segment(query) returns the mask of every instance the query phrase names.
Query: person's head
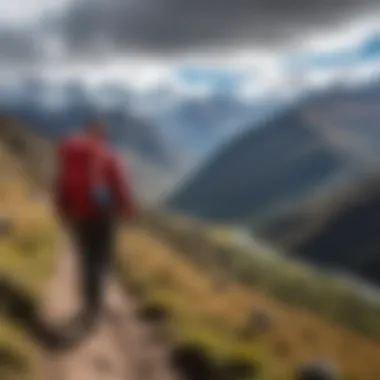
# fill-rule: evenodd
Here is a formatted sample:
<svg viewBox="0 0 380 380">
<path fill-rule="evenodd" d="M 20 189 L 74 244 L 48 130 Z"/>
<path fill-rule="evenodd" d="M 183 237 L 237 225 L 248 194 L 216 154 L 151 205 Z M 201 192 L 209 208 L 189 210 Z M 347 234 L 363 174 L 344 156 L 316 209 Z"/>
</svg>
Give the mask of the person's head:
<svg viewBox="0 0 380 380">
<path fill-rule="evenodd" d="M 107 137 L 108 132 L 108 128 L 106 124 L 103 122 L 99 120 L 93 120 L 86 125 L 85 128 L 86 133 L 92 137 L 101 140 L 105 140 Z"/>
</svg>

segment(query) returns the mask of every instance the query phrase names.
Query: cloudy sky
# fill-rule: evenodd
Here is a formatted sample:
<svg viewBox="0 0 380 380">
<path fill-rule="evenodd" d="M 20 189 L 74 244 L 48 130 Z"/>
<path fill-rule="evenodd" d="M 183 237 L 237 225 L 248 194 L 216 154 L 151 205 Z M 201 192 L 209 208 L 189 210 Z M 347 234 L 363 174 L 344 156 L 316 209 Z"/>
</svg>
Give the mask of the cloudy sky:
<svg viewBox="0 0 380 380">
<path fill-rule="evenodd" d="M 279 74 L 275 62 L 277 57 L 304 51 L 308 53 L 339 49 L 350 49 L 377 28 L 380 12 L 380 2 L 376 0 L 16 0 L 0 0 L 0 72 L 13 74 L 21 70 L 32 70 L 51 72 L 79 72 L 93 79 L 109 75 L 132 78 L 143 86 L 171 75 L 173 65 L 205 65 L 222 68 L 250 68 L 255 79 L 259 74 L 254 70 L 259 67 L 268 73 L 268 81 L 277 81 Z M 195 78 L 191 74 L 180 72 L 180 78 Z"/>
</svg>

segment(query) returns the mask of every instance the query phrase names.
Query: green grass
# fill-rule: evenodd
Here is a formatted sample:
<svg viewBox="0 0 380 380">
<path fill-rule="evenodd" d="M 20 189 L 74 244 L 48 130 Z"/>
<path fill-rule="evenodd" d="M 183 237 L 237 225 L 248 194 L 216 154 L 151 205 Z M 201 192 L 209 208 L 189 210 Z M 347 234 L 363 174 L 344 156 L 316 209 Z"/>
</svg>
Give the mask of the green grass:
<svg viewBox="0 0 380 380">
<path fill-rule="evenodd" d="M 0 218 L 9 225 L 9 230 L 0 235 L 0 281 L 1 285 L 0 324 L 0 376 L 1 380 L 26 379 L 41 379 L 41 363 L 37 348 L 29 335 L 25 324 L 30 316 L 30 312 L 34 313 L 41 302 L 44 290 L 52 272 L 54 263 L 54 254 L 56 250 L 59 236 L 58 228 L 48 207 L 33 195 L 35 188 L 26 176 L 20 163 L 0 143 L 0 174 L 0 193 Z M 23 308 L 28 307 L 23 316 L 16 321 L 14 307 L 20 307 L 20 301 Z"/>
<path fill-rule="evenodd" d="M 2 319 L 0 322 L 0 378 L 5 380 L 18 379 L 40 379 L 42 372 L 41 364 L 39 354 L 33 342 L 31 341 L 29 336 L 24 332 L 23 327 L 9 321 Z"/>
<path fill-rule="evenodd" d="M 264 368 L 265 356 L 256 345 L 248 344 L 238 339 L 228 321 L 228 315 L 222 320 L 215 313 L 212 303 L 208 302 L 213 291 L 212 285 L 207 279 L 185 263 L 157 248 L 157 252 L 151 251 L 147 256 L 137 248 L 131 254 L 127 255 L 120 253 L 119 269 L 123 279 L 128 281 L 128 285 L 139 289 L 142 310 L 161 310 L 167 312 L 164 323 L 160 325 L 171 345 L 177 352 L 189 347 L 195 347 L 212 370 L 216 379 L 220 374 L 226 371 L 228 367 L 234 363 L 243 363 L 247 366 L 252 366 L 256 367 L 258 362 Z M 225 379 L 235 379 L 235 372 Z M 215 299 L 218 303 L 219 295 L 215 294 Z"/>
<path fill-rule="evenodd" d="M 266 379 L 292 380 L 298 368 L 305 362 L 325 357 L 338 366 L 344 380 L 377 378 L 380 373 L 380 345 L 376 335 L 379 327 L 378 306 L 356 294 L 351 284 L 338 278 L 325 276 L 306 267 L 280 257 L 272 252 L 253 252 L 217 241 L 202 229 L 188 221 L 164 218 L 160 214 L 155 221 L 151 214 L 148 218 L 142 218 L 140 227 L 127 229 L 120 237 L 119 263 L 120 275 L 130 289 L 134 290 L 144 309 L 164 312 L 164 318 L 157 326 L 164 336 L 179 352 L 194 352 L 194 347 L 211 368 L 218 368 L 223 372 L 230 368 L 252 365 Z M 250 320 L 252 312 L 263 310 L 274 323 L 268 330 L 258 334 Z M 240 379 L 233 372 L 231 379 Z"/>
<path fill-rule="evenodd" d="M 159 214 L 159 217 L 149 219 L 148 227 L 153 231 L 164 237 L 189 259 L 203 268 L 207 263 L 215 272 L 216 268 L 246 285 L 251 287 L 258 288 L 268 295 L 286 303 L 311 311 L 335 322 L 364 334 L 371 338 L 380 339 L 380 303 L 366 298 L 356 290 L 356 284 L 339 277 L 325 274 L 288 258 L 278 255 L 264 247 L 251 249 L 239 247 L 229 239 L 217 239 L 207 232 L 206 228 L 190 222 L 180 222 L 174 217 L 169 218 Z"/>
</svg>

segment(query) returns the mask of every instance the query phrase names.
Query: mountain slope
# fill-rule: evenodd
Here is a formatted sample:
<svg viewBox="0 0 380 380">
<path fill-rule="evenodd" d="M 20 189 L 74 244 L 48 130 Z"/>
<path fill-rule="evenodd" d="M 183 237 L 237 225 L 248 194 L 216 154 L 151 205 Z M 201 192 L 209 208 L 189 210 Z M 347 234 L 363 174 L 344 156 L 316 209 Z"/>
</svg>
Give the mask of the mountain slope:
<svg viewBox="0 0 380 380">
<path fill-rule="evenodd" d="M 253 232 L 274 242 L 287 250 L 317 263 L 351 271 L 380 284 L 380 273 L 377 269 L 379 264 L 380 240 L 377 236 L 377 220 L 380 210 L 379 187 L 365 181 L 378 178 L 380 131 L 379 122 L 380 81 L 365 86 L 346 88 L 334 88 L 314 96 L 290 110 L 274 118 L 260 129 L 246 133 L 219 152 L 210 162 L 188 180 L 167 202 L 170 207 L 197 216 L 225 222 L 236 222 L 247 225 Z M 356 186 L 360 187 L 360 191 L 351 191 Z"/>
<path fill-rule="evenodd" d="M 244 134 L 223 149 L 176 193 L 168 201 L 169 206 L 198 216 L 230 221 L 244 219 L 256 213 L 263 212 L 277 204 L 292 199 L 298 199 L 314 188 L 334 179 L 337 174 L 345 170 L 352 170 L 354 166 L 353 160 L 341 149 L 334 144 L 331 134 L 318 130 L 295 108 L 280 115 L 257 130 L 252 130 Z"/>
<path fill-rule="evenodd" d="M 371 281 L 380 284 L 380 242 L 378 222 L 380 211 L 380 185 L 377 181 L 360 186 L 355 195 L 346 199 L 328 220 L 312 233 L 294 242 L 291 248 L 300 256 L 320 264 L 335 268 L 348 270 L 366 278 Z"/>
</svg>

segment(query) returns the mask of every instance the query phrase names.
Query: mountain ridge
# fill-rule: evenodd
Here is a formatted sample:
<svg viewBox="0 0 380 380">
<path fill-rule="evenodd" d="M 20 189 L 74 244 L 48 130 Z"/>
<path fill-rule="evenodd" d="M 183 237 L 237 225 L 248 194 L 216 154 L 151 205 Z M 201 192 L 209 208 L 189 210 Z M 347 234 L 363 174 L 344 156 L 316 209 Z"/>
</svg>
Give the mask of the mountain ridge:
<svg viewBox="0 0 380 380">
<path fill-rule="evenodd" d="M 371 268 L 377 265 L 376 257 L 380 247 L 380 239 L 365 234 L 365 223 L 376 225 L 375 216 L 380 212 L 376 195 L 367 196 L 380 176 L 378 169 L 380 162 L 376 149 L 380 143 L 380 129 L 377 122 L 380 118 L 380 112 L 374 107 L 370 107 L 371 113 L 358 114 L 357 110 L 368 109 L 372 103 L 380 101 L 380 81 L 357 89 L 335 89 L 308 99 L 277 115 L 264 125 L 254 131 L 250 128 L 223 151 L 219 150 L 210 161 L 190 177 L 167 201 L 167 205 L 174 210 L 216 222 L 231 223 L 248 227 L 253 233 L 280 245 L 290 252 L 320 264 L 329 264 L 356 272 L 380 283 L 380 272 L 371 273 Z M 360 268 L 356 268 L 352 261 L 354 256 L 367 258 Z M 351 246 L 345 243 L 344 233 L 350 235 Z M 356 219 L 358 226 L 357 233 L 352 225 Z M 362 197 L 364 206 L 356 205 Z M 346 198 L 345 192 L 350 192 L 352 198 Z M 357 236 L 356 244 L 352 236 Z"/>
</svg>

